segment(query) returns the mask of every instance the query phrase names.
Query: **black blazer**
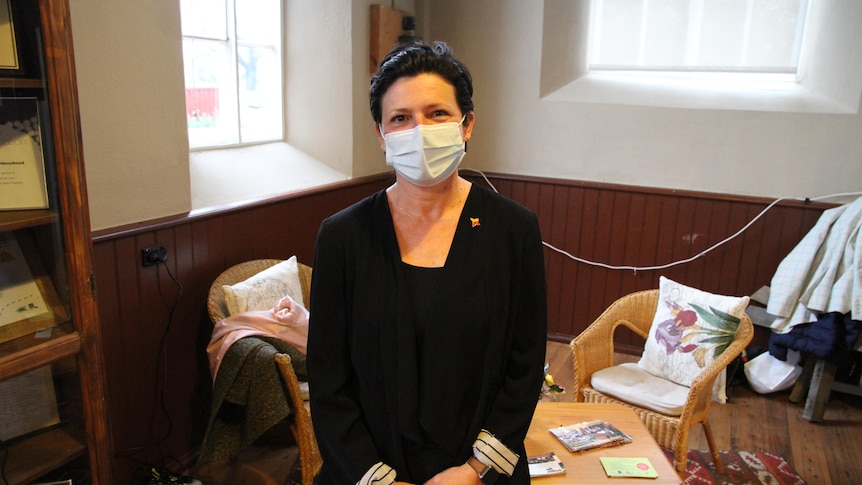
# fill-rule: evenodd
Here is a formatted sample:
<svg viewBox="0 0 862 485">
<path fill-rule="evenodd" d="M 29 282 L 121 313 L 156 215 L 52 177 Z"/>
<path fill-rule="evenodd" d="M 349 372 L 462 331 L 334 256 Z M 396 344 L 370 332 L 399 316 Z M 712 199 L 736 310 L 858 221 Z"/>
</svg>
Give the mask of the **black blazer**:
<svg viewBox="0 0 862 485">
<path fill-rule="evenodd" d="M 318 235 L 311 286 L 308 363 L 313 423 L 324 461 L 320 483 L 356 483 L 375 463 L 383 462 L 398 471 L 398 480 L 421 483 L 443 469 L 463 464 L 472 453 L 472 445 L 481 430 L 486 430 L 520 456 L 512 481 L 503 475 L 498 483 L 529 483 L 523 442 L 542 386 L 547 326 L 547 309 L 543 251 L 537 218 L 530 210 L 485 188 L 473 185 L 462 213 L 446 264 L 440 309 L 440 326 L 428 329 L 419 344 L 414 326 L 415 310 L 411 304 L 385 191 L 380 191 L 323 221 Z"/>
</svg>

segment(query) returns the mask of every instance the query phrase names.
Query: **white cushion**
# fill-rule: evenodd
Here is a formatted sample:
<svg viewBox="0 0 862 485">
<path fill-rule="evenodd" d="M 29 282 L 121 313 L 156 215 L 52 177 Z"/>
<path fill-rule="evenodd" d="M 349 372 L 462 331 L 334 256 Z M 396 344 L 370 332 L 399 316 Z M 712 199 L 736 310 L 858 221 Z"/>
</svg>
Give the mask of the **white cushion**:
<svg viewBox="0 0 862 485">
<path fill-rule="evenodd" d="M 693 380 L 732 342 L 741 319 L 749 302 L 749 296 L 739 297 L 716 295 L 683 285 L 662 276 L 660 280 L 660 292 L 658 304 L 641 359 L 637 364 L 641 369 L 684 386 L 690 386 Z M 716 380 L 713 397 L 720 402 L 726 402 L 725 383 L 725 374 L 723 371 Z"/>
<path fill-rule="evenodd" d="M 256 274 L 242 282 L 232 285 L 224 285 L 225 303 L 230 315 L 250 311 L 271 309 L 284 296 L 289 295 L 293 300 L 301 303 L 303 299 L 302 289 L 299 277 L 299 270 L 296 255 L 288 259 Z"/>
<path fill-rule="evenodd" d="M 624 363 L 619 365 L 606 368 L 592 374 L 591 381 L 591 386 L 599 392 L 640 407 L 646 408 L 668 416 L 679 416 L 688 397 L 689 388 L 655 376 L 639 368 L 636 363 Z"/>
</svg>

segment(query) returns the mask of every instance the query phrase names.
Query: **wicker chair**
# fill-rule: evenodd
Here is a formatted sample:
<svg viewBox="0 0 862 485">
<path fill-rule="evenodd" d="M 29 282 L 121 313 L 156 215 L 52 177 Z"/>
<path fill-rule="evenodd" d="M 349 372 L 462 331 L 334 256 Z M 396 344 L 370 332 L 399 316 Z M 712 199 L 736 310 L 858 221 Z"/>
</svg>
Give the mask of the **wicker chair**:
<svg viewBox="0 0 862 485">
<path fill-rule="evenodd" d="M 698 423 L 702 424 L 717 470 L 723 470 L 708 420 L 715 380 L 723 369 L 743 351 L 753 337 L 753 327 L 749 317 L 743 316 L 734 339 L 730 346 L 695 378 L 691 385 L 687 400 L 679 416 L 664 415 L 603 394 L 591 387 L 591 377 L 593 373 L 614 365 L 614 332 L 618 326 L 625 326 L 646 340 L 657 308 L 659 289 L 638 292 L 623 297 L 616 301 L 593 323 L 571 342 L 574 365 L 574 399 L 581 402 L 618 403 L 633 408 L 660 446 L 673 450 L 675 469 L 681 474 L 686 470 L 689 432 Z"/>
<path fill-rule="evenodd" d="M 303 485 L 311 485 L 322 465 L 322 458 L 318 448 L 312 425 L 309 405 L 302 392 L 290 358 L 287 354 L 278 353 L 274 360 L 287 389 L 293 411 L 293 418 L 290 423 L 290 428 L 298 447 L 301 467 Z M 238 264 L 226 270 L 217 277 L 210 288 L 207 303 L 208 314 L 214 324 L 228 316 L 228 312 L 224 296 L 223 285 L 231 285 L 242 281 L 282 261 L 277 259 L 259 259 Z M 307 308 L 309 304 L 310 286 L 312 268 L 299 263 L 299 275 L 303 296 L 303 303 Z"/>
</svg>

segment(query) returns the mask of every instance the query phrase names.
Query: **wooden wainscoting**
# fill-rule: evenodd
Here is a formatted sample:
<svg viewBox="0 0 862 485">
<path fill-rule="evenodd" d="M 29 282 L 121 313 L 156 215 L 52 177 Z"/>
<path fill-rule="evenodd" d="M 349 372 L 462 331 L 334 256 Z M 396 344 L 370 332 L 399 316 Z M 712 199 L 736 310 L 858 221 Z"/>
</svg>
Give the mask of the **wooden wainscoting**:
<svg viewBox="0 0 862 485">
<path fill-rule="evenodd" d="M 212 282 L 222 271 L 239 262 L 261 258 L 287 258 L 295 254 L 300 262 L 311 264 L 318 227 L 324 218 L 389 184 L 391 176 L 379 176 L 341 183 L 262 202 L 163 219 L 94 233 L 95 280 L 104 342 L 111 430 L 115 448 L 114 475 L 119 483 L 138 483 L 136 472 L 163 460 L 175 471 L 186 465 L 200 445 L 210 412 L 211 380 L 205 350 L 212 328 L 205 309 L 207 293 Z M 168 252 L 167 264 L 142 268 L 141 249 L 158 244 L 166 244 Z"/>
<path fill-rule="evenodd" d="M 694 257 L 740 230 L 774 200 L 770 199 L 560 180 L 494 175 L 488 177 L 499 192 L 531 208 L 538 214 L 544 241 L 579 258 L 611 265 L 643 267 L 657 266 Z M 716 293 L 739 296 L 751 294 L 762 286 L 768 285 L 778 265 L 815 223 L 824 209 L 833 205 L 787 201 L 777 204 L 740 236 L 690 263 L 657 270 L 613 270 L 576 261 L 556 251 L 546 248 L 546 260 L 549 306 L 549 338 L 567 342 L 585 328 L 616 298 L 635 291 L 658 287 L 658 278 L 662 275 L 687 285 Z M 623 350 L 634 335 L 622 329 L 618 342 Z"/>
<path fill-rule="evenodd" d="M 177 216 L 94 233 L 95 274 L 108 381 L 108 401 L 115 454 L 114 472 L 118 481 L 132 484 L 134 471 L 164 460 L 190 461 L 201 441 L 209 414 L 211 384 L 205 350 L 211 329 L 204 305 L 210 284 L 221 271 L 238 262 L 259 258 L 286 258 L 295 254 L 301 262 L 311 263 L 319 223 L 327 216 L 392 182 L 389 174 L 344 182 L 266 201 Z M 618 265 L 650 266 L 691 257 L 740 229 L 771 201 L 765 199 L 489 174 L 490 181 L 501 192 L 537 212 L 545 241 L 582 258 Z M 769 281 L 778 264 L 815 222 L 826 205 L 786 202 L 775 207 L 738 238 L 694 262 L 664 270 L 610 270 L 579 263 L 549 249 L 546 254 L 549 300 L 549 337 L 566 342 L 582 330 L 616 298 L 635 290 L 656 287 L 660 274 L 706 290 L 733 295 L 749 294 Z M 163 243 L 168 249 L 168 264 L 142 268 L 141 249 Z M 622 336 L 622 347 L 630 336 Z"/>
</svg>

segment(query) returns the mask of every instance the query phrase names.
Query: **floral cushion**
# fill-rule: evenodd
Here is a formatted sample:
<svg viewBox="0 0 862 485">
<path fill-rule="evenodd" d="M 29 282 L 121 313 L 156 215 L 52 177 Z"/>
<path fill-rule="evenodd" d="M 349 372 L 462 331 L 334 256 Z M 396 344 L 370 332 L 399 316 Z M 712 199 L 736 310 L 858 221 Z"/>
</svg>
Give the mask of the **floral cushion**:
<svg viewBox="0 0 862 485">
<path fill-rule="evenodd" d="M 684 386 L 690 386 L 694 378 L 731 344 L 750 297 L 732 297 L 712 294 L 680 284 L 662 276 L 660 280 L 660 293 L 656 313 L 638 366 L 650 373 Z M 724 373 L 717 379 L 715 398 L 721 402 L 727 399 L 724 393 Z"/>
</svg>

